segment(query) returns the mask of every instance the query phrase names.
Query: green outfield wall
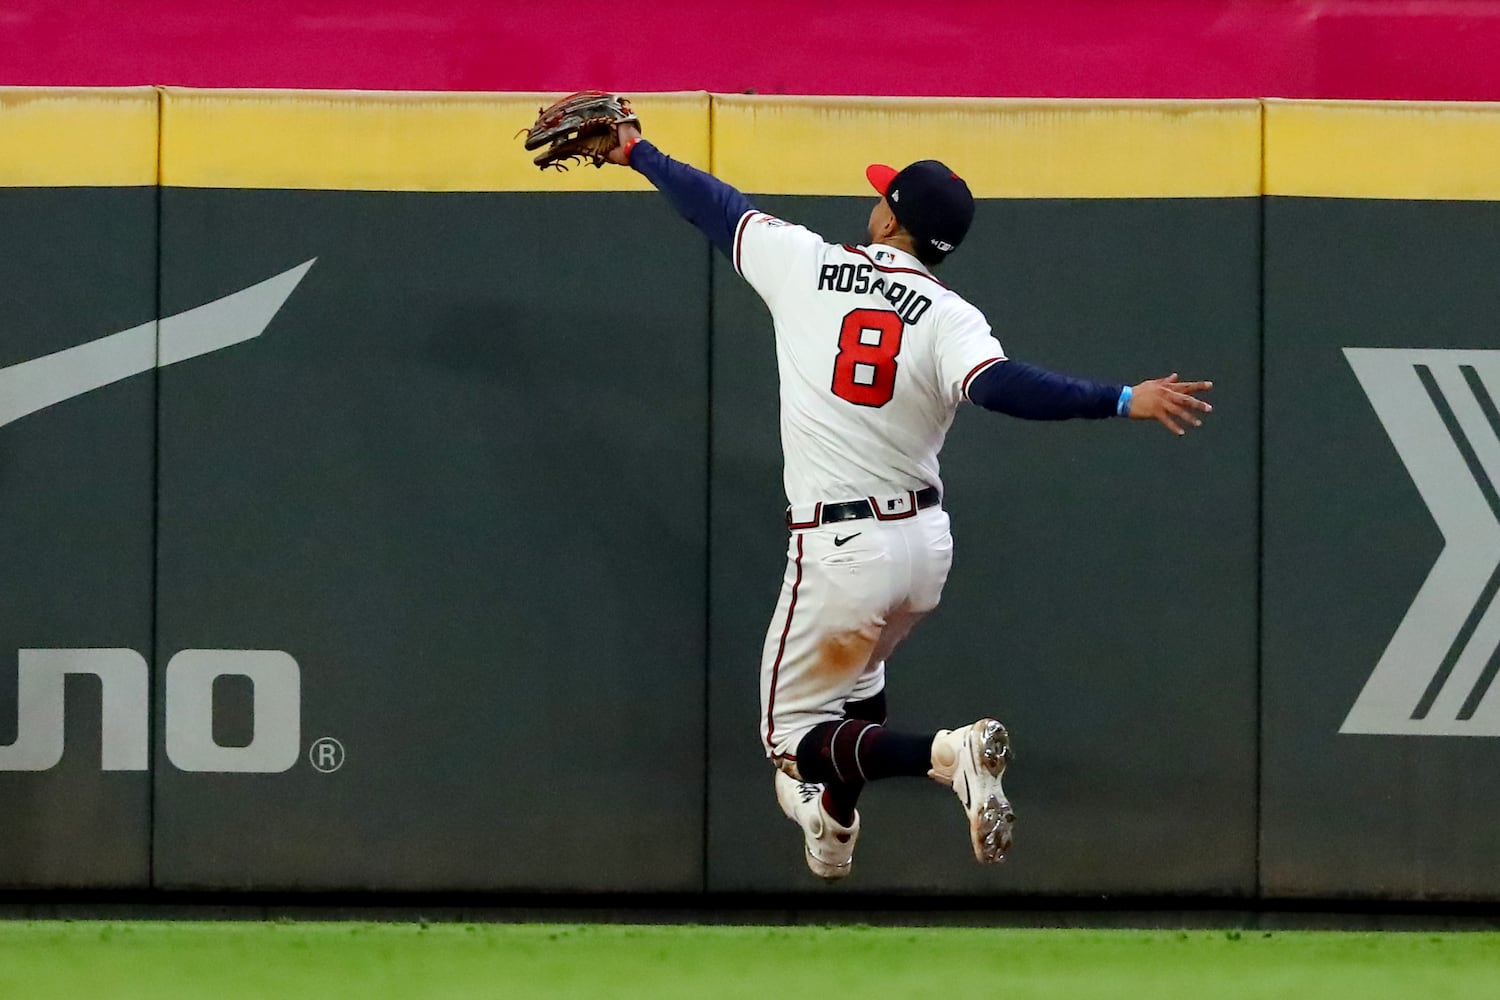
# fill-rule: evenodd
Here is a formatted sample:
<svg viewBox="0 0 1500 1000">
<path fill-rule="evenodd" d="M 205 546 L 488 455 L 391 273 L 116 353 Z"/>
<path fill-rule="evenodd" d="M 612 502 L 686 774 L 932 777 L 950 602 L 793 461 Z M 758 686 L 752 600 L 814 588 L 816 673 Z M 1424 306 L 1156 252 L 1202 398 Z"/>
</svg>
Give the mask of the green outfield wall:
<svg viewBox="0 0 1500 1000">
<path fill-rule="evenodd" d="M 7 91 L 0 113 L 0 214 L 12 238 L 0 266 L 0 661 L 0 879 L 7 888 L 849 893 L 956 896 L 1500 899 L 1499 693 L 1489 699 L 1500 640 L 1500 375 L 1500 107 L 1471 105 L 851 99 L 659 94 L 637 100 L 646 131 L 665 150 L 741 186 L 760 206 L 839 240 L 860 240 L 870 204 L 863 165 L 937 156 L 967 178 L 980 201 L 974 232 L 942 276 L 986 313 L 1010 355 L 1082 375 L 1133 381 L 1174 371 L 1215 380 L 1213 418 L 1184 439 L 1126 421 L 1047 425 L 962 413 L 943 456 L 957 555 L 943 604 L 890 665 L 892 725 L 936 729 L 995 713 L 1016 734 L 1017 849 L 1004 867 L 974 867 L 952 795 L 932 784 L 891 782 L 866 794 L 857 874 L 830 891 L 807 876 L 795 830 L 778 812 L 755 731 L 758 654 L 781 576 L 784 549 L 774 362 L 765 307 L 639 176 L 617 169 L 538 173 L 514 136 L 549 96 L 179 90 Z"/>
</svg>

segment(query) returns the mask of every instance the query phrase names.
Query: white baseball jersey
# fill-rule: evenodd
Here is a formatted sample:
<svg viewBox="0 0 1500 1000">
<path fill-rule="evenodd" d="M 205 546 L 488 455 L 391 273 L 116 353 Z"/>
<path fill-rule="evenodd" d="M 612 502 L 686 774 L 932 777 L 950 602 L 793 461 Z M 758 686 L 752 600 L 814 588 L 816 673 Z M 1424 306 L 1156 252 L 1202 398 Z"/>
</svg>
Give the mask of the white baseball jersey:
<svg viewBox="0 0 1500 1000">
<path fill-rule="evenodd" d="M 940 283 L 914 256 L 893 247 L 834 245 L 806 229 L 763 213 L 747 212 L 736 225 L 733 265 L 768 305 L 773 319 L 780 380 L 780 425 L 785 465 L 784 482 L 789 504 L 843 500 L 940 486 L 938 455 L 956 410 L 974 376 L 1006 356 L 980 311 Z"/>
</svg>

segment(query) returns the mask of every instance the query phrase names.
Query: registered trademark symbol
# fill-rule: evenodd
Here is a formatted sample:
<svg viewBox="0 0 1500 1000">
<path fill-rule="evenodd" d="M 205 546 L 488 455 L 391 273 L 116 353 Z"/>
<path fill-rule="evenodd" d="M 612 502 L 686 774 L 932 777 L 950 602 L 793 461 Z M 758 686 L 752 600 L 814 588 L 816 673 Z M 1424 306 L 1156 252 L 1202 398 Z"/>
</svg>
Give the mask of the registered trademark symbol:
<svg viewBox="0 0 1500 1000">
<path fill-rule="evenodd" d="M 343 766 L 345 759 L 345 752 L 341 743 L 333 737 L 322 737 L 312 743 L 308 752 L 309 763 L 319 772 L 330 773 L 337 771 Z"/>
</svg>

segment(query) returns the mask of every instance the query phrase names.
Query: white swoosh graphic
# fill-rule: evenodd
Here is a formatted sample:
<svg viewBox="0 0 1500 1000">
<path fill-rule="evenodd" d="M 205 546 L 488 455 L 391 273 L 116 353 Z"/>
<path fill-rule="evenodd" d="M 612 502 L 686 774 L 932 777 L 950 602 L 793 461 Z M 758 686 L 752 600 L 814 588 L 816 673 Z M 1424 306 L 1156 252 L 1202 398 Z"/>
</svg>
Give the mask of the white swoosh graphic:
<svg viewBox="0 0 1500 1000">
<path fill-rule="evenodd" d="M 1500 351 L 1428 349 L 1345 349 L 1344 354 L 1445 540 L 1443 548 L 1342 725 L 1339 732 L 1400 735 L 1500 736 L 1500 684 L 1493 685 L 1470 719 L 1456 717 L 1500 643 L 1500 600 L 1484 609 L 1425 718 L 1411 718 L 1500 563 L 1500 523 L 1418 375 L 1416 365 L 1427 366 L 1490 483 L 1500 485 L 1500 442 L 1460 369 L 1471 366 L 1491 395 L 1500 395 Z"/>
<path fill-rule="evenodd" d="M 193 309 L 0 370 L 0 427 L 34 412 L 129 377 L 241 343 L 260 335 L 317 259 L 313 258 L 276 276 Z"/>
</svg>

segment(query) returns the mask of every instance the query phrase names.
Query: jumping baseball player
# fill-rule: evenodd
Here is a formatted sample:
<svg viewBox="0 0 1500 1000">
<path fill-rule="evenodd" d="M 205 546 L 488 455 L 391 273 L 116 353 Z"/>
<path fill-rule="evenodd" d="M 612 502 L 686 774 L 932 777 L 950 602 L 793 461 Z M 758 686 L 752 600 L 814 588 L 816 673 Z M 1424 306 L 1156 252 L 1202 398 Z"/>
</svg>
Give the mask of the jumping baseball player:
<svg viewBox="0 0 1500 1000">
<path fill-rule="evenodd" d="M 981 864 L 1002 861 L 1011 847 L 1014 815 L 1001 784 L 1011 753 L 1008 731 L 991 717 L 937 733 L 904 733 L 886 729 L 885 664 L 915 625 L 939 604 L 954 548 L 942 499 L 938 454 L 960 402 L 1033 420 L 1120 417 L 1158 421 L 1178 435 L 1212 407 L 1195 397 L 1212 383 L 1179 381 L 1176 374 L 1131 385 L 1083 381 L 1008 358 L 981 313 L 932 273 L 962 243 L 974 216 L 974 202 L 966 183 L 942 163 L 925 159 L 898 170 L 875 164 L 865 174 L 879 196 L 870 213 L 866 245 L 834 245 L 802 227 L 757 211 L 741 192 L 706 173 L 671 159 L 645 140 L 633 120 L 614 125 L 617 143 L 606 159 L 640 172 L 725 254 L 771 310 L 780 380 L 780 416 L 789 535 L 786 570 L 761 657 L 761 742 L 776 766 L 776 794 L 782 810 L 802 828 L 807 867 L 827 880 L 848 876 L 861 824 L 856 802 L 866 782 L 899 776 L 928 777 L 951 787 L 965 810 L 973 853 Z"/>
</svg>

